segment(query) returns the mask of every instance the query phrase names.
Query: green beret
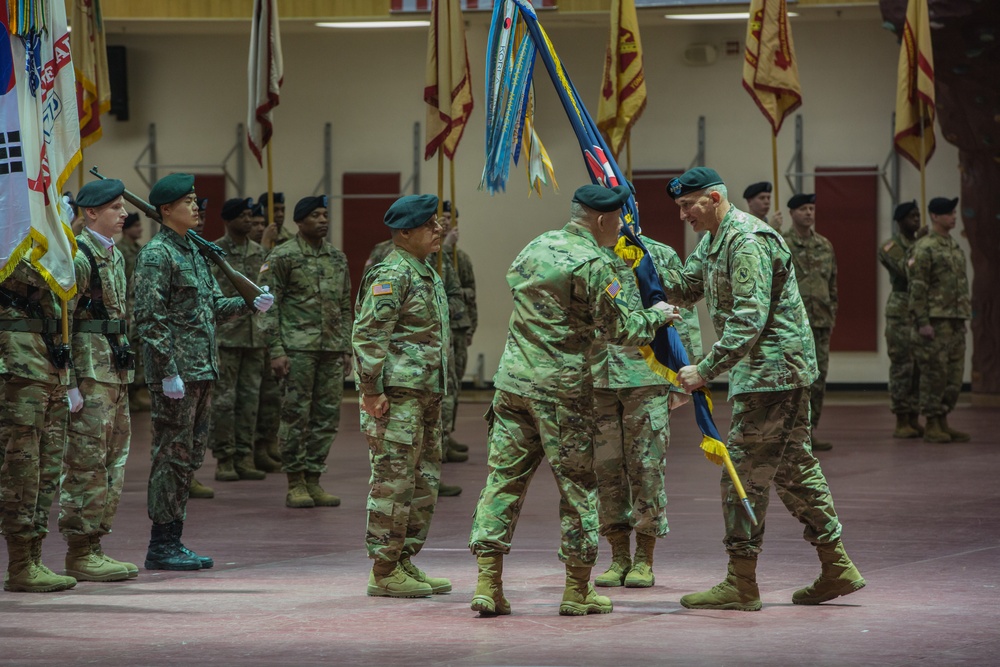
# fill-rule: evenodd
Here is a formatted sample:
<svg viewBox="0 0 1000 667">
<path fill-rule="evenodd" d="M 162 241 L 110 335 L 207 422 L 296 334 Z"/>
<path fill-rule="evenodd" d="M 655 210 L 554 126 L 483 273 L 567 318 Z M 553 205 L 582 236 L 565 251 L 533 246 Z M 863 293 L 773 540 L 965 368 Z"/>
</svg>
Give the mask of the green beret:
<svg viewBox="0 0 1000 667">
<path fill-rule="evenodd" d="M 747 200 L 751 199 L 762 193 L 772 193 L 772 183 L 765 181 L 749 185 L 743 192 L 743 198 Z"/>
<path fill-rule="evenodd" d="M 82 187 L 77 194 L 75 202 L 77 206 L 83 208 L 94 207 L 98 207 L 113 201 L 123 193 L 125 189 L 124 183 L 120 180 L 116 179 L 103 179 L 89 182 Z"/>
<path fill-rule="evenodd" d="M 632 193 L 628 187 L 621 185 L 610 188 L 594 184 L 590 184 L 579 187 L 574 193 L 572 201 L 583 205 L 593 210 L 604 213 L 620 210 L 628 200 Z"/>
<path fill-rule="evenodd" d="M 928 211 L 933 214 L 937 215 L 950 214 L 956 207 L 959 200 L 958 198 L 951 199 L 943 197 L 934 197 L 928 204 Z M 77 200 L 79 203 L 79 194 Z"/>
<path fill-rule="evenodd" d="M 422 195 L 407 195 L 396 200 L 389 208 L 384 217 L 384 224 L 393 229 L 414 229 L 426 223 L 436 214 L 438 205 L 438 196 L 423 193 Z"/>
<path fill-rule="evenodd" d="M 156 182 L 150 190 L 149 203 L 155 207 L 171 203 L 195 191 L 193 174 L 173 173 Z"/>
<path fill-rule="evenodd" d="M 315 210 L 318 208 L 328 208 L 328 204 L 326 195 L 320 195 L 318 196 L 311 196 L 300 199 L 295 205 L 293 215 L 293 221 L 298 222 L 303 220 Z"/>
<path fill-rule="evenodd" d="M 793 210 L 807 204 L 815 204 L 816 198 L 815 194 L 807 194 L 802 193 L 792 196 L 787 203 L 788 210 Z"/>
<path fill-rule="evenodd" d="M 705 167 L 695 167 L 685 172 L 680 176 L 671 180 L 667 187 L 667 192 L 672 199 L 716 185 L 723 185 L 724 183 L 719 174 L 713 169 Z"/>
</svg>

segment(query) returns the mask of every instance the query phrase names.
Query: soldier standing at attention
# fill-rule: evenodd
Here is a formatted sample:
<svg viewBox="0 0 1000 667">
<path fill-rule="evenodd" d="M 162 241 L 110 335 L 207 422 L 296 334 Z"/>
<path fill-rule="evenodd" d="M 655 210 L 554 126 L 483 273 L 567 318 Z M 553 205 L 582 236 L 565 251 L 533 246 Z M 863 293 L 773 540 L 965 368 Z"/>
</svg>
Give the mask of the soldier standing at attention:
<svg viewBox="0 0 1000 667">
<path fill-rule="evenodd" d="M 427 258 L 441 247 L 441 228 L 436 217 L 438 198 L 433 195 L 409 195 L 392 203 L 383 220 L 392 231 L 393 251 L 366 272 L 358 293 L 357 315 L 352 333 L 357 385 L 361 396 L 361 429 L 368 441 L 372 471 L 367 506 L 368 514 L 366 536 L 368 556 L 374 561 L 366 591 L 369 596 L 423 597 L 452 590 L 449 579 L 428 576 L 411 562 L 426 541 L 438 495 L 441 466 L 441 401 L 447 390 L 450 341 L 448 302 L 442 281 Z"/>
<path fill-rule="evenodd" d="M 327 196 L 304 197 L 295 206 L 294 219 L 300 230 L 297 235 L 271 252 L 261 269 L 260 285 L 269 285 L 278 303 L 266 322 L 271 369 L 282 385 L 281 415 L 279 433 L 282 466 L 289 480 L 285 506 L 296 508 L 340 505 L 340 499 L 324 490 L 319 483 L 320 476 L 326 471 L 326 459 L 339 430 L 345 371 L 349 362 L 350 331 L 353 319 L 350 281 L 346 255 L 326 241 L 328 222 Z"/>
<path fill-rule="evenodd" d="M 139 213 L 131 213 L 126 217 L 119 240 L 115 245 L 123 257 L 126 286 L 126 294 L 125 317 L 128 323 L 128 340 L 132 341 L 136 340 L 133 312 L 134 308 L 134 283 L 133 276 L 138 253 L 142 246 L 139 241 L 142 235 L 142 228 Z M 150 405 L 148 392 L 145 385 L 144 374 L 141 361 L 141 355 L 135 355 L 136 368 L 133 373 L 134 379 L 129 388 L 129 409 L 133 412 L 148 411 Z"/>
<path fill-rule="evenodd" d="M 46 536 L 50 509 L 57 492 L 64 454 L 69 407 L 67 391 L 72 379 L 67 349 L 61 346 L 61 303 L 26 257 L 3 269 L 12 271 L 0 286 L 0 446 L 4 460 L 0 468 L 0 531 L 5 536 L 9 559 L 3 590 L 22 592 L 52 592 L 74 588 L 76 578 L 55 574 L 41 562 L 42 542 Z"/>
<path fill-rule="evenodd" d="M 114 560 L 103 553 L 100 540 L 111 531 L 121 496 L 131 433 L 128 388 L 133 376 L 134 358 L 126 337 L 126 287 L 124 259 L 111 238 L 121 230 L 126 217 L 123 196 L 124 184 L 115 178 L 86 183 L 77 194 L 77 202 L 87 226 L 77 237 L 78 251 L 74 260 L 78 293 L 71 344 L 75 377 L 70 389 L 71 412 L 61 480 L 59 530 L 67 541 L 66 573 L 81 581 L 119 581 L 138 576 L 138 568 L 135 564 Z"/>
<path fill-rule="evenodd" d="M 261 244 L 263 239 L 263 234 L 267 226 L 267 222 L 266 213 L 258 202 L 252 207 L 250 217 L 250 230 L 248 234 L 248 238 L 255 243 Z"/>
<path fill-rule="evenodd" d="M 748 213 L 765 222 L 780 233 L 782 225 L 782 218 L 780 210 L 774 210 L 770 220 L 768 216 L 771 212 L 772 192 L 773 187 L 770 182 L 765 181 L 751 184 L 744 190 L 743 197 L 746 201 Z"/>
<path fill-rule="evenodd" d="M 815 194 L 796 194 L 787 201 L 793 224 L 783 235 L 788 248 L 791 252 L 799 291 L 806 310 L 815 346 L 818 376 L 810 388 L 810 421 L 813 434 L 812 447 L 814 451 L 824 451 L 832 449 L 832 443 L 816 439 L 815 434 L 820 418 L 825 395 L 827 374 L 829 366 L 830 337 L 835 323 L 838 304 L 836 260 L 833 247 L 829 240 L 815 231 Z"/>
<path fill-rule="evenodd" d="M 488 415 L 488 477 L 476 508 L 469 546 L 477 558 L 479 573 L 471 608 L 485 615 L 508 615 L 511 608 L 502 591 L 502 562 L 509 549 L 530 478 L 543 460 L 548 460 L 560 489 L 561 547 L 557 556 L 566 566 L 566 583 L 559 614 L 575 616 L 613 611 L 610 599 L 597 595 L 591 583 L 591 571 L 598 553 L 597 479 L 594 470 L 594 407 L 592 367 L 594 346 L 611 342 L 621 345 L 649 344 L 658 328 L 675 318 L 676 309 L 663 302 L 645 310 L 629 311 L 615 267 L 615 261 L 601 248 L 615 245 L 621 229 L 621 209 L 630 196 L 629 188 L 585 185 L 574 192 L 570 221 L 560 230 L 548 231 L 526 245 L 506 273 L 514 302 L 506 344 L 494 381 L 497 390 Z"/>
<path fill-rule="evenodd" d="M 890 407 L 896 418 L 896 425 L 893 438 L 917 438 L 924 434 L 919 424 L 919 370 L 914 362 L 912 337 L 913 327 L 908 308 L 908 294 L 907 263 L 916 240 L 916 234 L 920 227 L 920 212 L 916 201 L 899 204 L 896 208 L 893 216 L 898 228 L 891 238 L 880 246 L 879 259 L 888 272 L 891 289 L 885 308 L 885 335 L 890 363 L 889 381 Z"/>
<path fill-rule="evenodd" d="M 219 377 L 214 387 L 210 441 L 213 454 L 217 461 L 215 479 L 219 481 L 263 480 L 266 472 L 277 472 L 277 464 L 265 456 L 259 457 L 254 450 L 254 435 L 264 359 L 265 342 L 258 318 L 251 313 L 247 313 L 216 327 L 219 359 Z M 227 260 L 233 268 L 246 276 L 257 276 L 264 261 L 265 252 L 261 246 L 250 240 L 252 199 L 236 198 L 224 202 L 221 215 L 226 225 L 226 234 L 215 241 L 227 254 Z M 240 294 L 217 266 L 213 264 L 212 271 L 224 296 L 234 297 Z M 262 466 L 259 470 L 256 464 L 259 460 Z"/>
<path fill-rule="evenodd" d="M 143 352 L 152 401 L 152 461 L 147 497 L 148 511 L 152 524 L 150 542 L 145 561 L 145 569 L 194 570 L 213 567 L 213 559 L 190 552 L 181 541 L 190 486 L 195 471 L 201 466 L 208 445 L 212 387 L 218 376 L 215 325 L 250 311 L 242 298 L 223 296 L 207 262 L 186 233 L 198 225 L 199 204 L 194 191 L 194 176 L 174 172 L 154 183 L 148 201 L 163 217 L 159 232 L 140 251 L 135 274 L 136 295 L 135 314 L 138 335 L 143 344 Z M 262 294 L 255 299 L 253 307 L 264 313 L 273 303 L 274 295 Z"/>
<path fill-rule="evenodd" d="M 823 573 L 811 585 L 792 593 L 793 604 L 818 604 L 858 590 L 866 583 L 846 554 L 840 538 L 842 530 L 825 477 L 809 445 L 809 387 L 817 375 L 814 348 L 789 249 L 776 231 L 730 204 L 723 181 L 714 169 L 697 167 L 670 182 L 668 192 L 680 208 L 680 220 L 689 223 L 696 233 L 706 232 L 681 271 L 667 270 L 660 274 L 668 298 L 683 306 L 691 306 L 704 297 L 719 339 L 701 362 L 678 370 L 678 379 L 685 391 L 693 392 L 728 370 L 733 413 L 728 442 L 730 455 L 760 524 L 753 527 L 728 476 L 724 472 L 721 487 L 729 563 L 727 577 L 711 590 L 682 596 L 680 603 L 687 608 L 756 611 L 762 608 L 756 577 L 757 558 L 762 546 L 770 488 L 773 482 L 784 505 L 805 527 L 804 535 L 817 549 Z"/>
<path fill-rule="evenodd" d="M 972 315 L 965 256 L 958 244 L 950 235 L 956 224 L 958 199 L 936 197 L 927 204 L 931 222 L 929 234 L 916 241 L 908 261 L 909 295 L 909 310 L 913 325 L 914 357 L 920 368 L 919 389 L 920 410 L 926 419 L 924 441 L 938 443 L 970 441 L 969 434 L 952 429 L 948 424 L 947 416 L 955 408 L 963 380 L 966 343 L 966 322 Z"/>
<path fill-rule="evenodd" d="M 285 197 L 283 192 L 273 192 L 274 202 L 273 207 L 275 220 L 266 222 L 267 227 L 263 233 L 262 245 L 267 250 L 274 248 L 293 238 L 292 234 L 285 228 L 284 224 L 286 213 Z M 268 213 L 269 194 L 265 192 L 257 199 L 262 209 L 265 220 Z"/>
</svg>

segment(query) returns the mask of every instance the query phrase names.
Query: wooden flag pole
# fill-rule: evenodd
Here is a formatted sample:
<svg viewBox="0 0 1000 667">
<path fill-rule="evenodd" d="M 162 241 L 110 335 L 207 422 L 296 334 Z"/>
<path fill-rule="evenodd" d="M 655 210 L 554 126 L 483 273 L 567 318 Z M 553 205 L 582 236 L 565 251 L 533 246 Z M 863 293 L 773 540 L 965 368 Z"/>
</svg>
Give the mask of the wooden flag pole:
<svg viewBox="0 0 1000 667">
<path fill-rule="evenodd" d="M 780 205 L 778 174 L 777 146 L 776 139 L 776 132 L 772 131 L 772 159 L 773 181 L 772 211 L 778 212 Z"/>
<path fill-rule="evenodd" d="M 270 139 L 266 146 L 267 178 L 268 200 L 268 217 L 269 225 L 276 225 L 274 217 L 274 199 L 271 143 Z M 275 236 L 269 243 L 269 249 L 274 247 L 278 229 L 275 229 Z"/>
<path fill-rule="evenodd" d="M 443 149 L 439 145 L 438 149 L 437 190 L 438 201 L 437 212 L 439 218 L 443 213 L 444 175 L 444 160 Z M 442 263 L 443 249 L 437 253 L 437 273 L 442 276 L 443 267 Z"/>
<path fill-rule="evenodd" d="M 921 202 L 920 215 L 922 223 L 929 226 L 929 217 L 926 213 L 926 192 L 925 169 L 926 165 L 925 150 L 925 134 L 924 107 L 922 103 L 919 106 L 920 142 L 920 180 Z"/>
</svg>

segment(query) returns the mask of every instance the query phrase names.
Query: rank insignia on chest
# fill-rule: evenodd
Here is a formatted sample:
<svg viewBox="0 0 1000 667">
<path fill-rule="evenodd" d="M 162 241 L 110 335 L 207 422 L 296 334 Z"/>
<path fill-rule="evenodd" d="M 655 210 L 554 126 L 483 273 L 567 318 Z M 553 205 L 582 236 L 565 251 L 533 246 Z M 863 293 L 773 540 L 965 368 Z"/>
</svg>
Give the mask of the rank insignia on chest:
<svg viewBox="0 0 1000 667">
<path fill-rule="evenodd" d="M 372 296 L 384 296 L 393 294 L 392 284 L 388 282 L 383 282 L 372 285 Z"/>
</svg>

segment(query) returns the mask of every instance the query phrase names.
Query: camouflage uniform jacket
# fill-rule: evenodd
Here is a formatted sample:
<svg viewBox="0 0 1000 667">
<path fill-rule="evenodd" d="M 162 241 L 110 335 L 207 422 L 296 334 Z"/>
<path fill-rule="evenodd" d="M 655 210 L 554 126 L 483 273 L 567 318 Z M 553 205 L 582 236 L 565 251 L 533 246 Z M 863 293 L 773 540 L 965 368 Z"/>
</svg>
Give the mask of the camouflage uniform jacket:
<svg viewBox="0 0 1000 667">
<path fill-rule="evenodd" d="M 91 378 L 99 382 L 111 384 L 127 384 L 133 381 L 134 370 L 118 370 L 108 337 L 101 333 L 74 332 L 71 339 L 72 357 L 76 379 Z M 116 244 L 107 250 L 86 228 L 76 237 L 78 246 L 86 246 L 92 254 L 96 263 L 101 284 L 103 302 L 109 320 L 127 321 L 126 302 L 126 285 L 124 259 Z M 74 259 L 78 295 L 76 303 L 83 297 L 91 297 L 91 285 L 92 267 L 87 255 L 79 249 Z M 73 314 L 74 322 L 91 321 L 97 319 L 91 311 L 77 308 Z M 125 333 L 112 335 L 118 345 L 128 343 Z"/>
<path fill-rule="evenodd" d="M 494 381 L 495 387 L 520 396 L 553 402 L 585 398 L 593 386 L 591 366 L 593 349 L 611 342 L 621 345 L 643 345 L 651 341 L 657 329 L 669 320 L 666 312 L 649 309 L 630 311 L 625 301 L 621 279 L 617 275 L 614 259 L 599 247 L 590 232 L 576 222 L 570 222 L 560 230 L 546 232 L 529 243 L 514 260 L 506 276 L 514 301 L 505 348 Z"/>
<path fill-rule="evenodd" d="M 123 235 L 116 245 L 122 256 L 124 261 L 124 272 L 126 283 L 126 316 L 131 321 L 134 308 L 134 272 L 139 251 L 141 250 L 142 245 L 128 237 Z"/>
<path fill-rule="evenodd" d="M 232 321 L 217 325 L 217 336 L 218 346 L 230 348 L 257 349 L 266 347 L 260 321 L 261 317 L 255 313 L 248 312 Z M 232 237 L 227 234 L 214 242 L 227 253 L 227 260 L 233 268 L 251 280 L 255 280 L 265 260 L 266 252 L 262 246 L 248 239 L 243 245 L 238 245 Z M 236 288 L 217 265 L 213 264 L 212 271 L 224 296 L 231 297 L 240 296 Z"/>
<path fill-rule="evenodd" d="M 166 226 L 161 226 L 160 230 L 140 251 L 135 272 L 135 318 L 138 338 L 142 341 L 146 376 L 153 382 L 160 382 L 165 378 L 178 375 L 185 381 L 217 380 L 218 376 L 216 345 L 216 323 L 225 321 L 250 311 L 243 299 L 223 296 L 206 260 L 189 239 Z"/>
<path fill-rule="evenodd" d="M 316 249 L 298 234 L 292 240 L 275 248 L 261 268 L 258 284 L 269 286 L 275 297 L 275 304 L 264 316 L 270 358 L 275 359 L 284 356 L 288 350 L 307 351 L 343 352 L 350 350 L 350 335 L 353 316 L 351 304 L 351 288 L 346 254 L 325 241 Z"/>
<path fill-rule="evenodd" d="M 366 271 L 372 266 L 382 261 L 395 247 L 392 238 L 378 243 L 373 247 L 365 264 L 365 269 Z"/>
<path fill-rule="evenodd" d="M 795 278 L 795 271 L 790 252 L 780 235 L 765 223 L 731 206 L 715 235 L 705 234 L 681 271 L 669 269 L 660 274 L 669 300 L 676 305 L 691 306 L 704 296 L 719 340 L 697 365 L 699 373 L 709 381 L 729 370 L 730 397 L 749 392 L 782 391 L 810 385 L 818 375 L 813 337 Z"/>
<path fill-rule="evenodd" d="M 638 347 L 622 347 L 614 345 L 598 345 L 594 351 L 593 375 L 595 388 L 616 389 L 670 384 L 667 380 L 651 370 Z M 701 357 L 702 343 L 697 309 L 681 309 L 682 320 L 673 324 L 693 364 Z M 681 270 L 683 265 L 677 254 L 671 247 L 642 235 L 641 239 L 652 257 L 659 273 L 669 268 Z M 623 288 L 624 297 L 629 311 L 642 309 L 641 297 L 633 272 L 626 263 L 622 261 L 608 248 L 607 253 L 614 256 Z"/>
<path fill-rule="evenodd" d="M 469 335 L 473 334 L 478 326 L 478 310 L 476 298 L 476 287 L 473 267 L 470 255 L 460 248 L 454 249 L 454 255 L 452 247 L 444 250 L 446 259 L 452 258 L 455 267 L 465 303 L 466 314 L 469 322 Z"/>
<path fill-rule="evenodd" d="M 357 315 L 353 330 L 353 346 L 357 386 L 364 395 L 380 395 L 390 386 L 423 390 L 439 394 L 446 394 L 448 371 L 448 353 L 451 346 L 447 295 L 442 281 L 428 261 L 421 261 L 404 249 L 397 248 L 367 271 L 358 292 Z"/>
<path fill-rule="evenodd" d="M 471 323 L 466 310 L 464 293 L 459 278 L 457 270 L 452 264 L 450 255 L 444 255 L 442 258 L 440 275 L 443 282 L 448 300 L 450 323 L 450 330 L 455 331 L 462 330 L 464 334 L 470 328 Z M 438 252 L 428 255 L 427 261 L 437 272 L 438 264 Z"/>
<path fill-rule="evenodd" d="M 791 227 L 783 236 L 792 255 L 800 295 L 806 309 L 810 326 L 817 328 L 832 328 L 835 323 L 838 304 L 836 260 L 833 247 L 829 240 L 812 230 L 808 238 L 803 238 Z"/>
<path fill-rule="evenodd" d="M 65 370 L 56 369 L 52 363 L 41 333 L 4 330 L 0 325 L 0 375 L 6 374 L 54 385 L 68 385 L 73 375 Z M 24 258 L 18 262 L 9 276 L 2 282 L 2 288 L 21 298 L 36 296 L 44 318 L 53 322 L 57 332 L 50 334 L 55 344 L 61 343 L 61 302 L 31 265 L 28 259 Z M 24 320 L 33 318 L 16 306 L 7 307 L 0 300 L 0 320 Z"/>
<path fill-rule="evenodd" d="M 957 242 L 948 235 L 943 235 L 932 231 L 916 242 L 907 264 L 907 273 L 909 281 L 909 311 L 918 328 L 930 323 L 931 318 L 971 319 L 970 291 L 966 271 L 966 262 L 964 254 Z"/>
<path fill-rule="evenodd" d="M 891 291 L 886 304 L 885 315 L 889 317 L 908 317 L 908 284 L 906 264 L 911 254 L 915 241 L 907 238 L 901 234 L 894 234 L 891 239 L 881 245 L 878 254 L 879 260 L 889 273 Z"/>
</svg>

